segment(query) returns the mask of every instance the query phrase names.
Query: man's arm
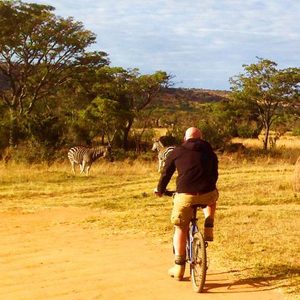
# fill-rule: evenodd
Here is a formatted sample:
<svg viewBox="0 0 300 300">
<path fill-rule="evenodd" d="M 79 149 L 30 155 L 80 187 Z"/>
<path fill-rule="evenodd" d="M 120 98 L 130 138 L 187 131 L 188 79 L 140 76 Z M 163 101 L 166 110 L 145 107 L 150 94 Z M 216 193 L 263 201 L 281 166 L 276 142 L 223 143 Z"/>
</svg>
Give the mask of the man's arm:
<svg viewBox="0 0 300 300">
<path fill-rule="evenodd" d="M 166 188 L 170 180 L 176 169 L 175 162 L 175 150 L 167 157 L 166 162 L 159 180 L 158 185 L 156 190 L 156 194 L 158 195 L 162 195 L 166 190 Z"/>
<path fill-rule="evenodd" d="M 213 152 L 213 174 L 215 181 L 216 183 L 218 179 L 218 159 L 217 155 Z"/>
</svg>

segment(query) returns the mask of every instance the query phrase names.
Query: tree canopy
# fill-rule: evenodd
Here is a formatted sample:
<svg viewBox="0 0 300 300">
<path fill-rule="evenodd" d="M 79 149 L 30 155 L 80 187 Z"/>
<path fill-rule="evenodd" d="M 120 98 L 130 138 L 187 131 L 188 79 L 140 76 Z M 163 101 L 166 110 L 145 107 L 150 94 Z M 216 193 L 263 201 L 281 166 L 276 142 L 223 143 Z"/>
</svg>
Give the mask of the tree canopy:
<svg viewBox="0 0 300 300">
<path fill-rule="evenodd" d="M 128 137 L 135 120 L 141 115 L 141 111 L 145 109 L 157 96 L 161 88 L 167 85 L 170 77 L 163 71 L 145 75 L 140 74 L 138 69 L 132 69 L 126 70 L 121 67 L 110 67 L 108 56 L 104 51 L 87 52 L 88 47 L 95 42 L 95 34 L 84 28 L 83 24 L 70 17 L 64 18 L 56 16 L 54 12 L 55 8 L 51 6 L 19 1 L 0 1 L 0 108 L 3 112 L 5 125 L 9 132 L 9 142 L 11 146 L 18 144 L 18 140 L 26 139 L 28 134 L 42 142 L 41 133 L 64 124 L 73 127 L 73 133 L 81 137 L 86 136 L 85 141 L 89 143 L 93 136 L 106 134 L 108 140 L 118 130 L 124 148 L 128 148 Z M 65 137 L 72 132 L 71 128 L 67 130 L 60 130 L 61 134 Z M 42 124 L 47 124 L 48 130 L 46 131 Z"/>
<path fill-rule="evenodd" d="M 16 126 L 17 119 L 21 117 L 28 117 L 34 109 L 38 102 L 49 100 L 49 96 L 54 95 L 59 87 L 72 79 L 72 71 L 76 65 L 81 65 L 86 47 L 95 42 L 95 36 L 91 31 L 84 29 L 83 23 L 74 21 L 72 18 L 65 18 L 58 17 L 53 13 L 54 8 L 50 6 L 31 3 L 24 3 L 20 1 L 1 1 L 0 6 L 0 74 L 8 83 L 5 89 L 0 89 L 0 99 L 10 110 L 11 143 L 15 143 L 13 130 Z"/>
<path fill-rule="evenodd" d="M 268 149 L 269 136 L 271 128 L 275 121 L 282 117 L 287 112 L 294 112 L 299 114 L 300 106 L 299 108 L 300 76 L 300 68 L 294 68 L 278 69 L 276 63 L 270 60 L 264 59 L 259 59 L 257 63 L 249 65 L 243 65 L 245 73 L 235 76 L 230 79 L 232 93 L 230 98 L 233 100 L 236 107 L 242 107 L 244 112 L 256 114 L 264 129 L 264 149 Z"/>
<path fill-rule="evenodd" d="M 185 129 L 191 125 L 200 126 L 207 134 L 206 138 L 217 148 L 222 148 L 232 137 L 241 132 L 249 133 L 247 127 L 251 124 L 251 130 L 257 134 L 263 127 L 265 133 L 264 146 L 267 150 L 270 129 L 278 127 L 290 119 L 285 116 L 291 113 L 300 115 L 299 94 L 299 68 L 278 69 L 276 62 L 260 58 L 257 64 L 243 65 L 245 72 L 231 78 L 231 100 L 227 101 L 229 92 L 213 95 L 204 90 L 170 89 L 172 76 L 161 70 L 148 74 L 141 74 L 137 68 L 125 69 L 120 66 L 110 66 L 108 54 L 102 50 L 88 51 L 89 47 L 96 41 L 96 35 L 71 17 L 63 18 L 55 15 L 55 8 L 48 5 L 5 0 L 0 3 L 0 149 L 10 146 L 28 149 L 32 158 L 35 149 L 39 156 L 49 157 L 59 149 L 76 144 L 87 144 L 111 142 L 114 136 L 114 146 L 127 150 L 135 147 L 137 152 L 144 147 L 142 137 L 147 138 L 150 143 L 154 132 L 151 127 L 165 127 L 172 136 L 180 142 Z M 202 96 L 199 102 L 199 92 Z"/>
</svg>

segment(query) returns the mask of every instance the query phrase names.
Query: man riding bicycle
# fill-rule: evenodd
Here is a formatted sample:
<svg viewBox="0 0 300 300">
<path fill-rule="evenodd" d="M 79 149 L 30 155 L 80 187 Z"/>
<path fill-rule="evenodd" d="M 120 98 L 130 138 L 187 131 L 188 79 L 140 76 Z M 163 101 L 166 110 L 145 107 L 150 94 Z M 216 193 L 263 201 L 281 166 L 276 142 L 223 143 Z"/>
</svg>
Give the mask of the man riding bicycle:
<svg viewBox="0 0 300 300">
<path fill-rule="evenodd" d="M 184 275 L 185 267 L 186 253 L 185 252 L 188 228 L 193 212 L 192 206 L 197 204 L 206 205 L 204 212 L 205 219 L 204 226 L 204 237 L 206 241 L 213 241 L 213 234 L 214 218 L 218 196 L 216 185 L 218 177 L 218 160 L 210 144 L 202 139 L 202 133 L 198 128 L 192 127 L 186 130 L 183 144 L 179 146 L 168 156 L 155 193 L 159 198 L 163 195 L 170 180 L 177 168 L 178 176 L 176 182 L 176 193 L 174 197 L 171 217 L 171 221 L 174 226 L 173 246 L 175 257 L 175 263 L 173 267 L 168 270 L 169 275 L 178 280 L 182 280 Z"/>
</svg>

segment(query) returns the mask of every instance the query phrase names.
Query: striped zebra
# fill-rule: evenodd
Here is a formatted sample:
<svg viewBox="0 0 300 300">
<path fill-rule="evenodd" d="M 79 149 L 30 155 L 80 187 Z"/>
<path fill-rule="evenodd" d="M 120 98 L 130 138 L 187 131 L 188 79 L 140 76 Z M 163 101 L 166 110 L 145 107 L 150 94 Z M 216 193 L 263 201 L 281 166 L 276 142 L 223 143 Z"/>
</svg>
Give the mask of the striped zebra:
<svg viewBox="0 0 300 300">
<path fill-rule="evenodd" d="M 96 160 L 101 157 L 106 157 L 110 159 L 112 162 L 111 150 L 111 146 L 103 146 L 92 148 L 87 147 L 83 146 L 77 146 L 70 148 L 68 152 L 68 158 L 71 164 L 74 175 L 76 174 L 75 169 L 75 164 L 79 164 L 80 168 L 80 174 L 84 173 L 88 176 L 92 163 Z"/>
<path fill-rule="evenodd" d="M 158 172 L 162 172 L 163 169 L 167 158 L 170 153 L 175 149 L 175 146 L 172 146 L 164 147 L 160 140 L 154 140 L 153 146 L 152 147 L 152 151 L 157 151 L 158 153 Z"/>
</svg>

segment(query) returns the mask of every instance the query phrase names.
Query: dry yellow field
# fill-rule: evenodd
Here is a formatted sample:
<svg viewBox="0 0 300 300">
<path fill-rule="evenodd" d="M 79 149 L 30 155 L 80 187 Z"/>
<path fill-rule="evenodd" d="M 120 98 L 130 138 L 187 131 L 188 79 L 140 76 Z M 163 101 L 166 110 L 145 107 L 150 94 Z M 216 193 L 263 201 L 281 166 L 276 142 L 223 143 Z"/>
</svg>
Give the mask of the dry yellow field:
<svg viewBox="0 0 300 300">
<path fill-rule="evenodd" d="M 209 246 L 209 257 L 213 264 L 229 273 L 241 282 L 252 282 L 259 285 L 265 282 L 284 291 L 287 298 L 296 299 L 299 291 L 300 208 L 299 201 L 300 195 L 293 191 L 292 182 L 294 167 L 292 163 L 274 159 L 252 159 L 226 155 L 220 157 L 220 173 L 218 185 L 220 195 L 216 220 L 216 241 Z M 41 165 L 30 166 L 9 164 L 6 168 L 0 164 L 0 213 L 21 215 L 32 214 L 58 208 L 77 209 L 82 210 L 81 219 L 76 215 L 72 221 L 72 212 L 67 222 L 87 229 L 98 228 L 103 236 L 141 235 L 157 241 L 163 246 L 171 243 L 172 227 L 169 221 L 169 215 L 171 207 L 171 199 L 167 197 L 155 198 L 152 193 L 158 179 L 156 162 L 130 161 L 108 163 L 100 161 L 93 165 L 90 176 L 72 176 L 69 164 L 56 164 L 49 167 Z M 92 214 L 85 214 L 86 209 L 93 210 Z M 174 189 L 174 180 L 170 185 L 170 189 Z"/>
</svg>

